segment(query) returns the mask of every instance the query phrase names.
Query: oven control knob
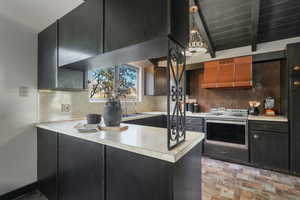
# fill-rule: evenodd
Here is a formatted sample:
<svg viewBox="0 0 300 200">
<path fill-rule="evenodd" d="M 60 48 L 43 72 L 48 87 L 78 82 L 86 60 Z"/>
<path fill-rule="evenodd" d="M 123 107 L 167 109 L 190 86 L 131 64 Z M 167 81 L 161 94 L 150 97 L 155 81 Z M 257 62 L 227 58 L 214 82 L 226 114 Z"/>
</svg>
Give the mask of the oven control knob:
<svg viewBox="0 0 300 200">
<path fill-rule="evenodd" d="M 258 139 L 259 137 L 256 133 L 254 136 L 254 139 Z"/>
</svg>

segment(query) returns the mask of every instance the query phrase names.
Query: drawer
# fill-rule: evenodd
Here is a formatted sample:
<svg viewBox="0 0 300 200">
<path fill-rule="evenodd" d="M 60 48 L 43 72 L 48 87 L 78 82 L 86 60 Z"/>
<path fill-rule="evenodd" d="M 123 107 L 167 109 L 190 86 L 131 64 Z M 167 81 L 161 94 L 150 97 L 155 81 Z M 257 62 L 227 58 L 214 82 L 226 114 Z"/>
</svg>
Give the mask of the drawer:
<svg viewBox="0 0 300 200">
<path fill-rule="evenodd" d="M 186 124 L 195 124 L 203 126 L 204 124 L 204 118 L 200 117 L 186 117 Z"/>
<path fill-rule="evenodd" d="M 186 128 L 186 130 L 189 131 L 200 132 L 204 132 L 204 127 L 202 126 L 196 126 L 188 125 L 187 123 Z"/>
<path fill-rule="evenodd" d="M 260 121 L 249 121 L 249 124 L 250 130 L 265 131 L 275 132 L 288 133 L 288 123 L 284 122 L 278 122 Z"/>
<path fill-rule="evenodd" d="M 217 144 L 213 144 L 211 143 L 205 142 L 204 147 L 204 155 L 213 158 L 228 161 L 230 161 L 242 163 L 248 163 L 249 161 L 249 153 L 248 149 L 238 148 L 225 146 Z"/>
</svg>

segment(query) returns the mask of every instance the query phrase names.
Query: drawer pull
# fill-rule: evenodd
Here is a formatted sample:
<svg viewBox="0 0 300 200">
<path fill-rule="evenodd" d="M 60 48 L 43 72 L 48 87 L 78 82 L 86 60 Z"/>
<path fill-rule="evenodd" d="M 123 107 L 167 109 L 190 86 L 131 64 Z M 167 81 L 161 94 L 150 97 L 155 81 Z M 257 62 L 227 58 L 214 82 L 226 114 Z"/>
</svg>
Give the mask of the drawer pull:
<svg viewBox="0 0 300 200">
<path fill-rule="evenodd" d="M 269 125 L 265 125 L 262 127 L 267 128 L 269 129 L 270 127 L 270 129 L 273 128 L 273 127 Z"/>
<path fill-rule="evenodd" d="M 300 85 L 300 81 L 295 81 L 293 82 L 294 86 L 299 86 Z"/>
<path fill-rule="evenodd" d="M 300 66 L 296 66 L 292 69 L 294 69 L 294 71 L 300 71 Z"/>
<path fill-rule="evenodd" d="M 255 133 L 253 137 L 255 138 L 253 139 L 258 139 L 260 137 L 256 134 Z"/>
</svg>

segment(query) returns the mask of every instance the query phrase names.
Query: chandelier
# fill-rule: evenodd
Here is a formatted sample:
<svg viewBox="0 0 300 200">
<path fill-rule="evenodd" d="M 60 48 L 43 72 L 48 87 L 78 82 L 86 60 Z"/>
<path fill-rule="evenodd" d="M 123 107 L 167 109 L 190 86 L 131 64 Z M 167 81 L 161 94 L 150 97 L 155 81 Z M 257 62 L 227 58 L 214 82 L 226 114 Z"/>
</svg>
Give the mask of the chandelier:
<svg viewBox="0 0 300 200">
<path fill-rule="evenodd" d="M 195 14 L 197 13 L 198 9 L 198 7 L 196 6 L 192 6 L 190 9 L 192 24 L 190 32 L 189 45 L 186 54 L 188 56 L 192 56 L 192 54 L 197 53 L 206 53 L 208 50 L 208 48 L 201 35 L 199 29 L 196 24 L 195 19 Z"/>
</svg>

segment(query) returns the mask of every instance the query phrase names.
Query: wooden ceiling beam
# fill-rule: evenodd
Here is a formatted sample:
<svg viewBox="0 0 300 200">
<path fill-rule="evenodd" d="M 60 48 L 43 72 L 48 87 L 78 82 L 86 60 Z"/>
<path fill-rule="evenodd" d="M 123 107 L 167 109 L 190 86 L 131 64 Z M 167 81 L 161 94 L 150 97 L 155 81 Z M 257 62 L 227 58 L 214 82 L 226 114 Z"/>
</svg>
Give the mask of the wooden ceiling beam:
<svg viewBox="0 0 300 200">
<path fill-rule="evenodd" d="M 252 51 L 256 51 L 257 50 L 258 36 L 259 19 L 260 11 L 260 0 L 252 0 L 251 11 L 251 41 Z"/>
<path fill-rule="evenodd" d="M 215 49 L 212 42 L 207 26 L 207 25 L 204 19 L 203 13 L 202 13 L 200 5 L 199 0 L 194 0 L 194 4 L 198 7 L 198 11 L 196 15 L 195 13 L 195 22 L 197 25 L 199 29 L 200 33 L 203 38 L 204 42 L 207 44 L 208 48 L 208 50 L 212 58 L 215 58 L 216 56 Z"/>
</svg>

